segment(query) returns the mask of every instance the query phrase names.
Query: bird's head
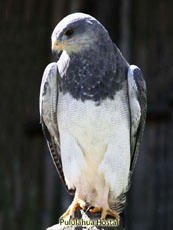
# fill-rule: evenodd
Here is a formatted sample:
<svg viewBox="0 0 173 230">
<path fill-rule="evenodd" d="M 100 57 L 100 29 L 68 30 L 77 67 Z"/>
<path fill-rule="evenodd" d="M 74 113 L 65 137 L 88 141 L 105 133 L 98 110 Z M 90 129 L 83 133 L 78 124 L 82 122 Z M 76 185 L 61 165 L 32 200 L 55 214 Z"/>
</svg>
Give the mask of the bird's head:
<svg viewBox="0 0 173 230">
<path fill-rule="evenodd" d="M 55 28 L 52 34 L 52 49 L 53 53 L 61 53 L 64 49 L 68 54 L 81 52 L 87 48 L 91 46 L 96 42 L 98 41 L 99 37 L 105 36 L 105 35 L 109 36 L 106 30 L 96 19 L 89 15 L 81 13 L 75 13 L 70 15 L 69 15 L 60 21 Z"/>
</svg>

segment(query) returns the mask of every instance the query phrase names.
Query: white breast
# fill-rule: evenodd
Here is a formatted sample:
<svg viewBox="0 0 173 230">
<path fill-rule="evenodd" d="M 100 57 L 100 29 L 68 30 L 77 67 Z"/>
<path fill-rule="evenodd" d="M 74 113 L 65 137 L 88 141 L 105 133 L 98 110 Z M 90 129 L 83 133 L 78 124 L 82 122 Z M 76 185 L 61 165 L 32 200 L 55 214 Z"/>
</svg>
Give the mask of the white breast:
<svg viewBox="0 0 173 230">
<path fill-rule="evenodd" d="M 118 92 L 113 100 L 108 99 L 103 101 L 100 105 L 96 105 L 96 103 L 89 100 L 84 102 L 75 100 L 68 94 L 64 95 L 60 93 L 59 97 L 58 106 L 58 125 L 61 133 L 67 133 L 74 137 L 81 147 L 83 151 L 89 158 L 94 157 L 96 161 L 100 161 L 105 153 L 107 146 L 111 138 L 115 132 L 118 132 L 120 126 L 124 125 L 129 126 L 129 116 L 128 105 L 127 101 L 126 90 L 123 90 Z"/>
</svg>

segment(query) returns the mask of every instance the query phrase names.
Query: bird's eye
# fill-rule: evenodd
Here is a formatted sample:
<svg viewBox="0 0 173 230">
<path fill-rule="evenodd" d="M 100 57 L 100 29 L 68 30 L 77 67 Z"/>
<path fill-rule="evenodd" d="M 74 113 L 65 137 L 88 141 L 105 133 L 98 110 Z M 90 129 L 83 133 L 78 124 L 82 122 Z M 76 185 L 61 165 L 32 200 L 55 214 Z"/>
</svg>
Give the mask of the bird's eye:
<svg viewBox="0 0 173 230">
<path fill-rule="evenodd" d="M 68 29 L 65 33 L 66 36 L 71 36 L 74 32 L 74 30 L 72 29 Z"/>
</svg>

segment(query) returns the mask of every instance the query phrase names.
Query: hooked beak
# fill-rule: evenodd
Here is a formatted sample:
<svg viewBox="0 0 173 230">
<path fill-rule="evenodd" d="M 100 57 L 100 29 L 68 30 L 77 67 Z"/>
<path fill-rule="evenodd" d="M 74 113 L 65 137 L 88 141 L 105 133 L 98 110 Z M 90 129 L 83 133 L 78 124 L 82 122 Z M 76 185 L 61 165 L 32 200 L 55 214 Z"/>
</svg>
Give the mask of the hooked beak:
<svg viewBox="0 0 173 230">
<path fill-rule="evenodd" d="M 57 39 L 53 44 L 52 47 L 52 51 L 53 55 L 55 55 L 59 54 L 58 43 Z"/>
<path fill-rule="evenodd" d="M 60 53 L 61 54 L 66 44 L 75 39 L 73 38 L 66 40 L 62 43 L 60 45 L 56 39 L 52 45 L 52 53 L 57 55 L 58 53 L 58 57 Z"/>
</svg>

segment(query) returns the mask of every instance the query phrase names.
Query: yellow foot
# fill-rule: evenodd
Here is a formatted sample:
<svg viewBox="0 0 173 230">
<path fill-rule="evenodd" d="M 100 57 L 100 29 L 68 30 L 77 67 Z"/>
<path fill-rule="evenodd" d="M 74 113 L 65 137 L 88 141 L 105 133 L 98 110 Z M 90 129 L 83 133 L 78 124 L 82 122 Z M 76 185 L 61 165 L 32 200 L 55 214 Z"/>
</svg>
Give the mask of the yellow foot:
<svg viewBox="0 0 173 230">
<path fill-rule="evenodd" d="M 109 215 L 114 217 L 119 221 L 120 221 L 120 217 L 118 213 L 108 208 L 109 209 L 103 210 L 102 211 L 101 218 L 106 219 L 106 216 Z"/>
<path fill-rule="evenodd" d="M 96 206 L 92 209 L 90 209 L 90 213 L 94 213 L 101 212 L 101 217 L 102 219 L 106 219 L 107 215 L 113 216 L 114 217 L 119 221 L 120 221 L 120 217 L 119 214 L 118 214 L 114 211 L 109 208 L 108 206 L 107 208 Z"/>
<path fill-rule="evenodd" d="M 68 217 L 69 218 L 70 218 L 74 219 L 76 210 L 78 207 L 82 208 L 85 212 L 86 208 L 86 204 L 83 200 L 76 198 L 75 197 L 73 201 L 67 210 L 67 211 L 60 217 L 64 219 Z"/>
</svg>

